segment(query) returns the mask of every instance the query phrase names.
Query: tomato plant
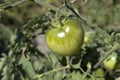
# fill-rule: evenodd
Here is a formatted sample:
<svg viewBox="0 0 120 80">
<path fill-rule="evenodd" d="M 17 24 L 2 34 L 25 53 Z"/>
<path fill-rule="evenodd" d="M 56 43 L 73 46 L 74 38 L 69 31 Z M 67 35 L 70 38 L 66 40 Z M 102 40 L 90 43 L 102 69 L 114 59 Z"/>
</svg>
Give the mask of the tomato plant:
<svg viewBox="0 0 120 80">
<path fill-rule="evenodd" d="M 120 76 L 120 26 L 119 28 L 120 22 L 120 8 L 118 0 L 64 0 L 20 0 L 0 0 L 0 74 L 0 80 L 119 80 Z"/>
<path fill-rule="evenodd" d="M 114 52 L 106 58 L 103 63 L 104 67 L 109 70 L 118 69 L 120 68 L 120 55 L 119 57 L 118 53 Z"/>
<path fill-rule="evenodd" d="M 83 43 L 84 37 L 84 32 L 80 23 L 79 24 L 79 20 L 75 19 L 69 19 L 63 22 L 63 26 L 56 25 L 53 29 L 53 27 L 48 30 L 46 34 L 46 41 L 49 48 L 54 52 L 59 55 L 65 56 L 69 56 L 74 55 L 79 51 Z"/>
</svg>

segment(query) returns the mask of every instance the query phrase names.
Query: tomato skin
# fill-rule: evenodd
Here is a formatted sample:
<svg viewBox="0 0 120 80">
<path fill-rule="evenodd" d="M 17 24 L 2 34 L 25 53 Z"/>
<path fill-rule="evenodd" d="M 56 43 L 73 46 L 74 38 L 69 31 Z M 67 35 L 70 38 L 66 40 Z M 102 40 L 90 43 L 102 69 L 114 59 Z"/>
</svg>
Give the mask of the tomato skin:
<svg viewBox="0 0 120 80">
<path fill-rule="evenodd" d="M 46 36 L 46 42 L 49 48 L 55 53 L 62 56 L 69 56 L 74 55 L 78 52 L 82 45 L 84 38 L 84 32 L 82 27 L 81 26 L 81 25 L 78 20 L 74 19 L 71 19 L 67 20 L 63 22 L 63 26 L 61 28 L 58 24 L 56 27 L 57 28 L 51 28 L 47 31 Z"/>
<path fill-rule="evenodd" d="M 85 32 L 84 43 L 87 44 L 93 41 L 96 37 L 96 32 L 92 30 L 88 31 Z"/>
<path fill-rule="evenodd" d="M 106 58 L 103 62 L 103 64 L 106 69 L 111 70 L 115 69 L 117 62 L 117 60 L 118 56 L 116 52 L 113 53 Z"/>
</svg>

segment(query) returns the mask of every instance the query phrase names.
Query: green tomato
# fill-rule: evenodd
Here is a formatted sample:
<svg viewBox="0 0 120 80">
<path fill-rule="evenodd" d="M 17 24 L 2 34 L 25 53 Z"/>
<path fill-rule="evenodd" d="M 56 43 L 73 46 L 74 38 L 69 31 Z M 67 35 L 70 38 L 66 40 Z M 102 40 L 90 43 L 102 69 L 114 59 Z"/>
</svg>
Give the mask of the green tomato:
<svg viewBox="0 0 120 80">
<path fill-rule="evenodd" d="M 105 74 L 103 69 L 101 68 L 96 69 L 95 72 L 94 70 L 92 74 L 96 77 L 102 77 L 97 79 L 100 80 L 102 79 L 100 78 L 104 78 Z"/>
<path fill-rule="evenodd" d="M 84 43 L 87 44 L 90 42 L 91 42 L 95 39 L 96 35 L 96 32 L 92 30 L 88 31 L 85 32 Z"/>
<path fill-rule="evenodd" d="M 83 28 L 82 28 L 80 23 L 79 20 L 75 19 L 69 19 L 63 22 L 63 26 L 60 27 L 60 25 L 57 25 L 54 29 L 53 27 L 49 29 L 46 33 L 46 42 L 49 48 L 55 53 L 62 56 L 69 56 L 74 55 L 78 52 L 82 45 L 84 38 L 84 33 Z"/>
<path fill-rule="evenodd" d="M 111 70 L 115 69 L 117 62 L 118 56 L 116 52 L 113 53 L 106 58 L 103 62 L 104 67 L 109 70 Z"/>
</svg>

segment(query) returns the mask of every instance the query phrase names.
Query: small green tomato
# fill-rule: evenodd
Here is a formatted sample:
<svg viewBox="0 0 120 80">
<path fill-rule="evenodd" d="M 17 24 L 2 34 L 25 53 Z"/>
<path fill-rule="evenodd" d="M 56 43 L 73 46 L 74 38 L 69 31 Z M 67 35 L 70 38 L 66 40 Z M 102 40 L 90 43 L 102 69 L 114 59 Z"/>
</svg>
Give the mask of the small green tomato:
<svg viewBox="0 0 120 80">
<path fill-rule="evenodd" d="M 85 32 L 84 43 L 87 44 L 90 42 L 91 42 L 95 39 L 96 35 L 96 32 L 92 30 L 88 31 Z"/>
<path fill-rule="evenodd" d="M 103 62 L 104 67 L 109 70 L 112 70 L 118 68 L 118 67 L 120 64 L 117 63 L 120 63 L 120 62 L 119 58 L 118 53 L 115 52 L 113 53 L 106 58 Z"/>
<path fill-rule="evenodd" d="M 104 78 L 105 74 L 103 69 L 101 68 L 96 69 L 95 72 L 94 70 L 92 74 L 96 77 L 99 77 Z"/>
<path fill-rule="evenodd" d="M 74 55 L 78 52 L 81 47 L 83 43 L 84 37 L 84 33 L 83 28 L 82 28 L 80 23 L 79 20 L 75 19 L 69 19 L 63 22 L 63 26 L 60 27 L 58 24 L 57 26 L 53 28 L 53 27 L 49 29 L 46 33 L 46 42 L 49 48 L 55 53 L 62 56 L 69 56 Z"/>
</svg>

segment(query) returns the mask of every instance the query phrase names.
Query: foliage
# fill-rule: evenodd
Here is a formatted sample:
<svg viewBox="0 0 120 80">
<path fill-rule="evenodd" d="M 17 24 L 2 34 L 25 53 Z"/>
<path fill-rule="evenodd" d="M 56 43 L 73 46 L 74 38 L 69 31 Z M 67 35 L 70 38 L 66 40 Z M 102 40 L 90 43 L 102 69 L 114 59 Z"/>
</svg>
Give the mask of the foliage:
<svg viewBox="0 0 120 80">
<path fill-rule="evenodd" d="M 38 0 L 23 0 L 19 1 L 13 0 L 3 0 L 1 1 L 0 2 L 0 74 L 1 80 L 113 80 L 117 79 L 119 80 L 120 72 L 120 68 L 118 67 L 111 70 L 107 69 L 103 64 L 102 62 L 114 52 L 118 54 L 117 57 L 119 61 L 120 55 L 120 16 L 119 18 L 120 10 L 120 5 L 119 0 L 83 0 L 65 0 L 66 2 L 58 0 L 50 0 L 46 1 Z M 51 26 L 51 23 L 55 23 L 57 13 L 59 13 L 60 20 L 67 19 L 72 18 L 70 17 L 75 17 L 79 18 L 84 29 L 85 35 L 85 37 L 89 36 L 88 37 L 86 41 L 83 45 L 81 50 L 78 53 L 78 55 L 66 57 L 62 57 L 53 53 L 53 52 L 49 50 L 45 42 L 45 33 L 47 29 Z M 116 64 L 117 65 L 119 65 L 120 63 L 118 60 Z M 90 32 L 90 36 L 89 33 L 86 32 Z M 62 8 L 60 7 L 63 6 Z"/>
</svg>

